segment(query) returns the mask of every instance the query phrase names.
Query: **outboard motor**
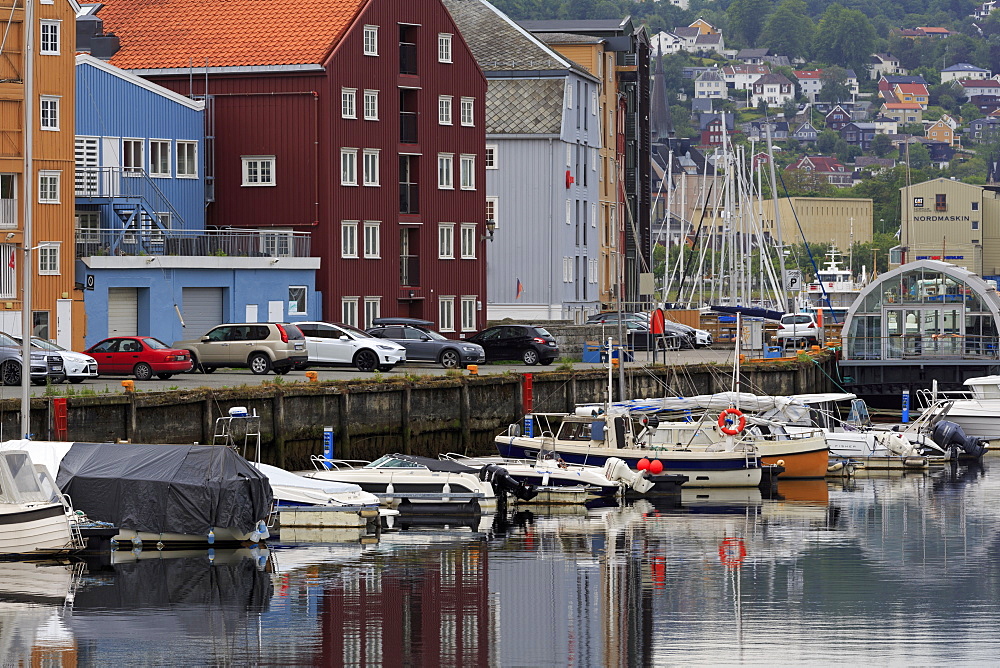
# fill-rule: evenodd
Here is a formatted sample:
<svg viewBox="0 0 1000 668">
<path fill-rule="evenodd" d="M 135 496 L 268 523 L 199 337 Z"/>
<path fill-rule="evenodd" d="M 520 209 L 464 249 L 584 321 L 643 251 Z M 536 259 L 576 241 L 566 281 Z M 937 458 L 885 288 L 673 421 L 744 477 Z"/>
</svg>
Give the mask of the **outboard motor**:
<svg viewBox="0 0 1000 668">
<path fill-rule="evenodd" d="M 479 470 L 479 480 L 491 483 L 497 492 L 509 492 L 521 501 L 529 501 L 539 494 L 537 488 L 533 485 L 515 480 L 504 467 L 494 464 L 488 464 Z"/>
<path fill-rule="evenodd" d="M 960 457 L 966 458 L 979 459 L 987 452 L 987 441 L 966 435 L 960 425 L 952 421 L 942 420 L 935 425 L 931 434 L 931 439 L 943 449 L 952 451 L 952 457 L 956 459 Z M 963 455 L 958 452 L 962 451 Z"/>
<path fill-rule="evenodd" d="M 644 494 L 654 487 L 654 482 L 648 479 L 643 472 L 631 470 L 625 462 L 618 458 L 612 457 L 607 459 L 604 468 L 604 473 L 605 477 L 614 482 L 620 482 L 639 493 Z"/>
</svg>

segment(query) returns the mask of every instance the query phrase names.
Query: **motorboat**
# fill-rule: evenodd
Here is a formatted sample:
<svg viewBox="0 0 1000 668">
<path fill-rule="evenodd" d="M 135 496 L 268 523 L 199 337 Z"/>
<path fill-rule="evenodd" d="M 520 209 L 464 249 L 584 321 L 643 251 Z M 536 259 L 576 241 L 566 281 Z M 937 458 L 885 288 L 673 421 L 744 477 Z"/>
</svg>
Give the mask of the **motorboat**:
<svg viewBox="0 0 1000 668">
<path fill-rule="evenodd" d="M 654 482 L 642 472 L 633 471 L 619 458 L 609 458 L 603 467 L 575 464 L 569 464 L 554 450 L 542 450 L 534 460 L 511 459 L 498 456 L 486 457 L 470 457 L 455 453 L 447 453 L 439 458 L 461 463 L 471 467 L 490 465 L 502 466 L 512 478 L 542 488 L 581 488 L 591 496 L 606 497 L 618 496 L 628 489 L 642 495 L 654 489 Z"/>
<path fill-rule="evenodd" d="M 827 254 L 828 259 L 824 267 L 817 272 L 816 282 L 808 283 L 800 293 L 800 300 L 804 310 L 821 318 L 821 322 L 842 324 L 850 307 L 858 297 L 868 281 L 865 272 L 857 282 L 849 268 L 842 265 L 841 255 L 837 247 L 831 247 Z"/>
<path fill-rule="evenodd" d="M 17 555 L 32 556 L 83 548 L 82 542 L 70 521 L 72 510 L 46 470 L 35 466 L 28 452 L 21 450 L 6 450 L 0 454 L 0 555 L 7 556 Z"/>
<path fill-rule="evenodd" d="M 501 467 L 493 466 L 472 467 L 458 462 L 397 453 L 385 455 L 373 461 L 333 459 L 315 455 L 311 458 L 316 470 L 300 474 L 310 479 L 359 485 L 363 490 L 377 496 L 383 504 L 405 512 L 428 511 L 433 507 L 441 507 L 444 512 L 459 505 L 483 509 L 494 509 L 497 504 L 497 485 L 501 486 L 501 493 L 511 492 L 520 497 L 531 497 L 530 487 L 512 480 Z"/>
<path fill-rule="evenodd" d="M 967 378 L 962 385 L 968 389 L 962 392 L 940 392 L 935 389 L 918 391 L 918 398 L 924 410 L 946 413 L 946 419 L 961 426 L 966 435 L 990 441 L 1000 439 L 1000 375 Z"/>
<path fill-rule="evenodd" d="M 140 548 L 144 543 L 160 546 L 197 545 L 220 545 L 226 543 L 256 543 L 269 537 L 267 522 L 273 499 L 267 477 L 230 448 L 202 445 L 84 443 L 18 440 L 0 443 L 0 451 L 23 450 L 40 463 L 55 481 L 58 490 L 72 499 L 75 509 L 84 513 L 89 520 L 106 523 L 118 531 L 111 539 L 112 545 L 125 544 Z"/>
<path fill-rule="evenodd" d="M 368 508 L 378 508 L 380 504 L 379 498 L 373 494 L 364 490 L 357 484 L 328 481 L 304 477 L 278 467 L 254 462 L 253 466 L 266 476 L 271 486 L 276 508 L 292 506 L 334 506 Z"/>
<path fill-rule="evenodd" d="M 579 407 L 573 414 L 531 414 L 524 427 L 516 422 L 494 440 L 501 457 L 512 459 L 535 459 L 542 450 L 556 452 L 567 464 L 604 466 L 610 458 L 619 458 L 630 468 L 638 468 L 641 460 L 660 463 L 650 470 L 656 473 L 687 475 L 686 487 L 757 487 L 762 481 L 761 460 L 753 444 L 738 445 L 734 441 L 731 448 L 705 449 L 666 447 L 650 444 L 647 428 L 637 432 L 631 412 L 626 408 L 613 404 L 607 408 Z M 541 421 L 539 435 L 534 435 L 535 421 Z M 547 425 L 557 419 L 558 426 L 554 431 Z"/>
</svg>

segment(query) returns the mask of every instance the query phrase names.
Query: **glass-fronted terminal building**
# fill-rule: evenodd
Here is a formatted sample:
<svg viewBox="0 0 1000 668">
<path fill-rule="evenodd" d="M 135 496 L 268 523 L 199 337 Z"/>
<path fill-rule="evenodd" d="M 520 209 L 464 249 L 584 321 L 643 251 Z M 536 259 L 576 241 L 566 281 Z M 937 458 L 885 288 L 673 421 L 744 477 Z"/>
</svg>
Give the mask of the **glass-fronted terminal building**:
<svg viewBox="0 0 1000 668">
<path fill-rule="evenodd" d="M 939 390 L 960 390 L 966 378 L 1000 373 L 1000 346 L 997 341 L 1000 328 L 1000 297 L 994 284 L 965 269 L 938 260 L 918 260 L 878 276 L 866 286 L 849 310 L 844 322 L 841 373 L 845 389 L 865 398 L 875 405 L 898 407 L 903 390 L 909 390 L 914 400 L 917 390 L 930 388 L 933 380 L 937 380 Z"/>
</svg>

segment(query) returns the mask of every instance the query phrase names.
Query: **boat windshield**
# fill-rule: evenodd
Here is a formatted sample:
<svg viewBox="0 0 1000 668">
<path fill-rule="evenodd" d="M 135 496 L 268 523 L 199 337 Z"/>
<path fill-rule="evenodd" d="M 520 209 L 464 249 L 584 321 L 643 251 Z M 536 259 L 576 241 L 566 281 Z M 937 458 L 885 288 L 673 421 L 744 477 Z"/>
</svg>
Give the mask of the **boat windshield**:
<svg viewBox="0 0 1000 668">
<path fill-rule="evenodd" d="M 33 464 L 27 454 L 23 452 L 8 452 L 3 455 L 3 466 L 6 470 L 4 478 L 9 476 L 9 481 L 4 485 L 6 494 L 3 495 L 7 502 L 21 503 L 30 502 L 42 502 L 47 500 L 46 496 L 41 489 L 35 475 Z"/>
<path fill-rule="evenodd" d="M 588 441 L 592 440 L 592 425 L 591 421 L 564 421 L 561 426 L 557 438 L 558 440 L 573 441 Z"/>
<path fill-rule="evenodd" d="M 368 469 L 381 468 L 426 468 L 416 463 L 400 459 L 390 455 L 385 455 L 362 467 Z"/>
</svg>

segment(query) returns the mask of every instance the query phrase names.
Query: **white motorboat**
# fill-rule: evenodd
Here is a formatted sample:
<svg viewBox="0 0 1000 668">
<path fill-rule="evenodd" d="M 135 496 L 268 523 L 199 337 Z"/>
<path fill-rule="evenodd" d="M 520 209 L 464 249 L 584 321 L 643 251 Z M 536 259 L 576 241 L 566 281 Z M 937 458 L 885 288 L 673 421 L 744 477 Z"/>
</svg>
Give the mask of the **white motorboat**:
<svg viewBox="0 0 1000 668">
<path fill-rule="evenodd" d="M 918 398 L 925 410 L 941 413 L 947 420 L 957 423 L 967 435 L 989 441 L 1000 440 L 1000 375 L 967 378 L 963 384 L 968 390 L 963 392 L 939 392 L 935 390 L 923 390 L 918 393 Z"/>
<path fill-rule="evenodd" d="M 315 470 L 301 475 L 317 480 L 354 484 L 377 496 L 383 504 L 408 512 L 428 511 L 433 507 L 443 508 L 494 509 L 497 503 L 497 491 L 490 479 L 499 474 L 501 480 L 505 475 L 499 467 L 486 471 L 455 462 L 403 454 L 387 454 L 374 461 L 328 459 L 320 456 L 312 456 Z M 509 491 L 519 495 L 529 493 L 528 487 L 514 483 Z"/>
<path fill-rule="evenodd" d="M 863 272 L 860 280 L 855 280 L 849 268 L 842 266 L 839 251 L 836 247 L 831 247 L 825 267 L 819 270 L 815 282 L 807 284 L 799 294 L 803 309 L 815 315 L 821 313 L 822 322 L 842 324 L 849 309 L 856 300 L 867 283 L 867 277 Z"/>
<path fill-rule="evenodd" d="M 322 480 L 304 477 L 277 467 L 255 462 L 253 466 L 266 476 L 270 484 L 277 508 L 292 506 L 333 506 L 367 508 L 377 508 L 380 504 L 379 498 L 355 484 Z"/>
<path fill-rule="evenodd" d="M 0 555 L 35 555 L 67 550 L 79 549 L 83 547 L 70 522 L 71 510 L 46 471 L 35 467 L 28 453 L 23 450 L 8 450 L 0 453 Z"/>
</svg>

